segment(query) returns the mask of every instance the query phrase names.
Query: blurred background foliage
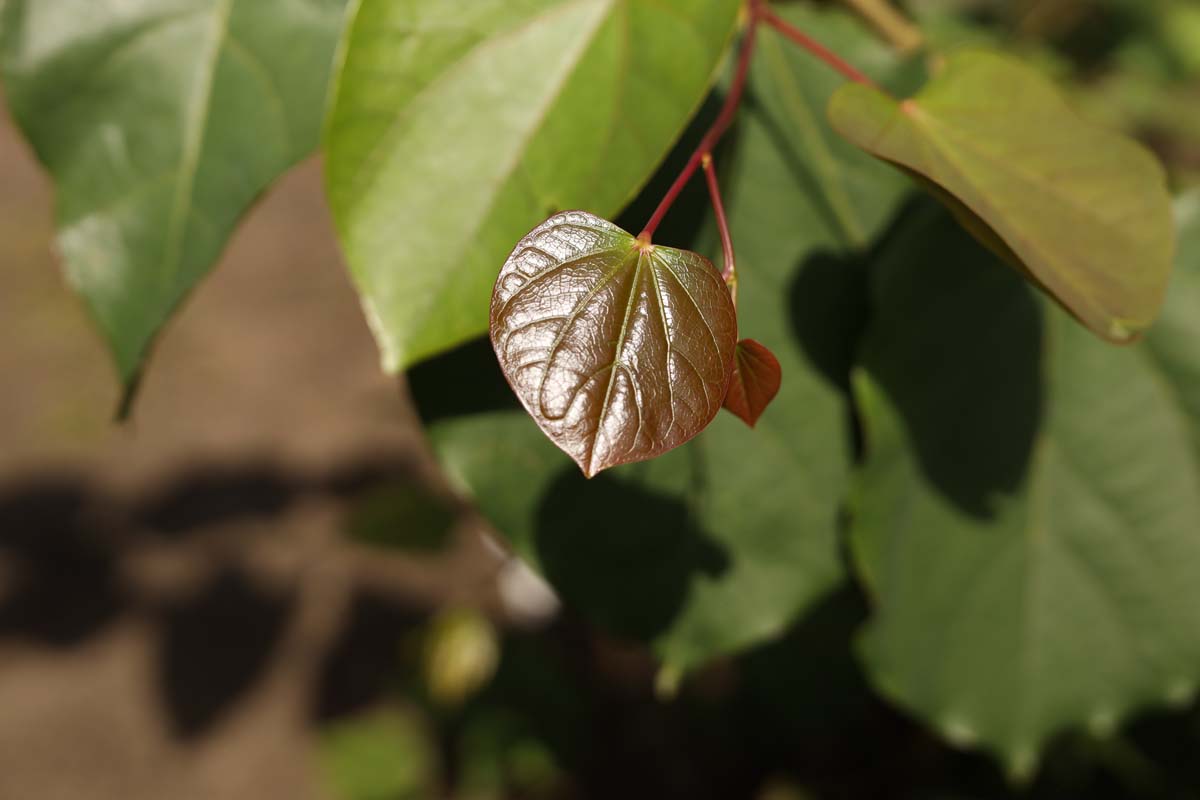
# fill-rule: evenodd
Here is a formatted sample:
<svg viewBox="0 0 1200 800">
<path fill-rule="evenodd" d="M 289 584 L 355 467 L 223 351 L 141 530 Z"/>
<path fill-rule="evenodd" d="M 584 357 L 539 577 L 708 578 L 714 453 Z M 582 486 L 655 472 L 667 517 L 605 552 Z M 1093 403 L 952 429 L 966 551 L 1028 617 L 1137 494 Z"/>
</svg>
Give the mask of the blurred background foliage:
<svg viewBox="0 0 1200 800">
<path fill-rule="evenodd" d="M 482 521 L 441 489 L 439 477 L 369 464 L 337 472 L 287 473 L 255 468 L 187 481 L 127 507 L 101 503 L 100 521 L 77 510 L 97 506 L 97 498 L 70 488 L 0 502 L 4 549 L 32 579 L 21 583 L 0 572 L 0 633 L 60 648 L 78 642 L 137 599 L 123 588 L 113 566 L 130 549 L 151 560 L 162 545 L 123 531 L 157 530 L 169 542 L 225 516 L 249 517 L 270 528 L 294 507 L 334 497 L 338 540 L 367 565 L 353 592 L 351 621 L 333 635 L 331 653 L 320 660 L 323 687 L 336 687 L 315 702 L 313 795 L 348 800 L 583 798 L 978 798 L 1187 798 L 1200 796 L 1200 707 L 1143 714 L 1116 732 L 1074 733 L 1056 738 L 1036 775 L 1016 782 L 988 757 L 955 749 L 917 722 L 884 703 L 869 687 L 852 648 L 869 606 L 859 586 L 843 583 L 773 641 L 707 666 L 685 680 L 661 670 L 649 648 L 600 631 L 566 607 L 521 563 L 491 549 Z M 1200 4 L 1191 0 L 909 0 L 904 6 L 939 47 L 988 42 L 1035 61 L 1064 82 L 1086 115 L 1132 133 L 1161 155 L 1179 192 L 1200 186 Z M 225 678 L 220 670 L 187 670 L 195 651 L 269 648 L 278 637 L 290 598 L 249 586 L 241 572 L 230 568 L 212 580 L 217 605 L 151 607 L 145 614 L 164 621 L 164 663 L 187 679 L 165 692 L 183 729 L 204 730 L 212 721 L 197 697 L 214 690 L 221 708 L 246 701 L 253 663 Z M 379 602 L 371 565 L 394 558 L 413 566 L 396 580 L 412 594 L 466 537 L 482 542 L 466 562 L 446 562 L 466 589 L 431 601 Z M 685 239 L 702 227 L 708 208 L 694 195 L 678 208 L 672 223 Z M 66 608 L 45 584 L 55 575 L 89 599 Z M 53 548 L 14 534 L 33 518 L 59 538 Z M 219 563 L 235 545 L 220 537 L 205 555 Z M 222 640 L 212 632 L 224 624 L 244 632 L 242 639 Z M 664 179 L 660 176 L 634 206 L 653 203 Z M 237 628 L 252 605 L 263 621 Z"/>
</svg>

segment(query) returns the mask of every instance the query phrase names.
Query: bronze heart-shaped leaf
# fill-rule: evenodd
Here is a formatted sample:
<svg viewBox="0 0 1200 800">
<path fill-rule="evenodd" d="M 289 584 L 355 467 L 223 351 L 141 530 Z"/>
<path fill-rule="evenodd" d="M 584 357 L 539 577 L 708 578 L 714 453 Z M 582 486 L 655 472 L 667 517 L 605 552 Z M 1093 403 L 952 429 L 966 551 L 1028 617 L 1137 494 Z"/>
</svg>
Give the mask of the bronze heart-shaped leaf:
<svg viewBox="0 0 1200 800">
<path fill-rule="evenodd" d="M 753 339 L 743 339 L 737 343 L 733 375 L 723 406 L 744 421 L 752 429 L 761 415 L 777 394 L 781 385 L 781 367 L 773 353 L 765 346 Z"/>
<path fill-rule="evenodd" d="M 585 212 L 572 211 L 554 215 L 524 237 L 504 263 L 492 294 L 490 331 L 492 343 L 507 380 L 539 427 L 591 477 L 607 467 L 652 458 L 686 442 L 706 427 L 720 410 L 730 382 L 737 331 L 736 313 L 728 290 L 717 269 L 699 254 L 645 243 L 611 223 Z"/>
</svg>

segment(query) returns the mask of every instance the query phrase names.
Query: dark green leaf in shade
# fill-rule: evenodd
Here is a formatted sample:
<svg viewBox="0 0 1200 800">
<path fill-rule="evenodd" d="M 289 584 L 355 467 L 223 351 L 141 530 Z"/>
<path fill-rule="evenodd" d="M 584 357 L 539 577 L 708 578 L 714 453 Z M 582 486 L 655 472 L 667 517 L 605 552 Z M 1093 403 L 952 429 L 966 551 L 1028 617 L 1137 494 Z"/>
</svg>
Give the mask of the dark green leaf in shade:
<svg viewBox="0 0 1200 800">
<path fill-rule="evenodd" d="M 532 424 L 504 381 L 491 346 L 482 341 L 421 365 L 409 376 L 435 450 L 452 481 L 559 593 L 568 613 L 629 639 L 648 642 L 670 672 L 683 674 L 712 659 L 778 635 L 845 580 L 838 549 L 838 523 L 847 485 L 851 446 L 845 400 L 850 363 L 865 305 L 861 256 L 829 211 L 823 183 L 812 178 L 822 168 L 844 180 L 865 241 L 878 237 L 908 187 L 908 182 L 854 147 L 840 145 L 820 113 L 837 84 L 819 63 L 799 61 L 802 107 L 786 106 L 774 93 L 751 94 L 726 145 L 717 155 L 730 223 L 738 244 L 740 325 L 743 333 L 769 346 L 786 374 L 780 392 L 752 431 L 730 414 L 721 414 L 693 441 L 651 461 L 617 467 L 589 480 Z M 785 8 L 790 20 L 856 54 L 881 81 L 900 66 L 881 43 L 843 12 Z M 704 231 L 696 248 L 686 236 L 711 219 L 703 184 L 697 181 L 668 217 L 657 238 L 713 256 L 721 254 L 715 225 Z M 817 139 L 780 135 L 781 121 L 796 113 L 813 126 Z M 632 218 L 633 227 L 643 222 L 678 169 L 667 168 L 661 190 L 646 194 L 646 209 Z M 871 174 L 883 175 L 871 197 Z"/>
<path fill-rule="evenodd" d="M 516 241 L 549 214 L 580 207 L 605 216 L 614 216 L 648 178 L 701 103 L 737 25 L 738 0 L 361 0 L 348 28 L 326 140 L 328 192 L 342 244 L 388 370 L 395 371 L 488 331 L 488 299 L 497 269 Z"/>
<path fill-rule="evenodd" d="M 153 338 L 186 294 L 212 267 L 244 212 L 281 173 L 313 150 L 318 141 L 327 85 L 345 0 L 14 0 L 0 6 L 0 45 L 6 94 L 15 118 L 54 179 L 57 192 L 58 241 L 70 284 L 83 296 L 110 345 L 122 380 L 132 389 Z"/>
<path fill-rule="evenodd" d="M 1191 248 L 1180 263 L 1179 292 L 1151 340 L 1126 349 L 1108 348 L 1035 293 L 957 228 L 944 212 L 927 205 L 908 220 L 872 274 L 876 314 L 863 348 L 864 370 L 855 382 L 864 422 L 867 457 L 852 502 L 852 551 L 875 608 L 860 645 L 866 667 L 876 687 L 959 745 L 983 747 L 1001 757 L 1015 775 L 1029 774 L 1049 736 L 1077 726 L 1105 735 L 1135 708 L 1189 701 L 1200 679 L 1200 452 L 1197 444 L 1200 360 L 1200 296 L 1189 288 L 1200 274 L 1200 249 Z"/>
<path fill-rule="evenodd" d="M 737 335 L 737 319 L 729 289 L 713 264 L 695 253 L 644 243 L 613 224 L 585 212 L 575 211 L 554 215 L 522 238 L 506 261 L 496 281 L 491 306 L 491 340 L 506 378 L 537 425 L 590 476 L 612 466 L 652 458 L 687 442 L 707 426 L 720 409 L 729 386 Z"/>
<path fill-rule="evenodd" d="M 902 103 L 865 84 L 846 85 L 835 94 L 829 106 L 830 121 L 843 136 L 871 153 L 912 173 L 952 210 L 966 228 L 1039 286 L 1101 338 L 1120 343 L 1133 340 L 1154 321 L 1162 304 L 1174 253 L 1174 232 L 1164 170 L 1150 152 L 1128 138 L 1089 124 L 1068 108 L 1052 85 L 1033 70 L 1004 56 L 983 51 L 965 51 L 950 57 L 920 94 Z"/>
</svg>

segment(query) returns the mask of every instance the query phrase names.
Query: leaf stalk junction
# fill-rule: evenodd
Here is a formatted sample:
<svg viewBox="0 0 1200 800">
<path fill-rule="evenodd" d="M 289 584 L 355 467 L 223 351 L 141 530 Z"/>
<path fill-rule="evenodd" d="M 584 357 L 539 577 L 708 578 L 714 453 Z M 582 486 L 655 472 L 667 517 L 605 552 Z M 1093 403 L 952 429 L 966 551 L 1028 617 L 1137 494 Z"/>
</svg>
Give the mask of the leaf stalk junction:
<svg viewBox="0 0 1200 800">
<path fill-rule="evenodd" d="M 871 79 L 822 44 L 781 18 L 770 9 L 766 0 L 748 0 L 748 20 L 740 47 L 734 76 L 717 116 L 637 238 L 641 242 L 649 244 L 662 221 L 698 169 L 703 169 L 720 235 L 724 257 L 722 274 L 736 303 L 737 290 L 736 259 L 712 154 L 717 144 L 732 124 L 742 100 L 761 24 L 767 25 L 851 81 L 871 86 L 875 85 Z"/>
</svg>

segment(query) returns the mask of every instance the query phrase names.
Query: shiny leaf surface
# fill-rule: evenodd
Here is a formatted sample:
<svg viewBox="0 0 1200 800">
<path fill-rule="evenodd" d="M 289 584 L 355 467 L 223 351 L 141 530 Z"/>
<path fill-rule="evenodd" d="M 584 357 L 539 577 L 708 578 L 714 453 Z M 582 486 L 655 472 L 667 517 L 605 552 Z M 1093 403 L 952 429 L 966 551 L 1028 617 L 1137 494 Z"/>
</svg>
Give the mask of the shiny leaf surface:
<svg viewBox="0 0 1200 800">
<path fill-rule="evenodd" d="M 388 370 L 397 370 L 488 331 L 487 303 L 496 270 L 515 242 L 542 219 L 564 209 L 586 208 L 605 216 L 615 215 L 656 168 L 699 105 L 711 82 L 736 25 L 737 0 L 362 0 L 344 41 L 344 57 L 326 138 L 328 190 L 341 240 Z"/>
<path fill-rule="evenodd" d="M 491 303 L 491 339 L 503 371 L 523 405 L 546 434 L 577 463 L 588 477 L 614 465 L 650 459 L 682 444 L 698 434 L 716 416 L 728 388 L 737 333 L 737 320 L 730 294 L 716 267 L 696 253 L 642 243 L 610 222 L 578 210 L 554 215 L 525 236 L 507 259 L 497 279 Z"/>
<path fill-rule="evenodd" d="M 915 173 L 972 233 L 1044 289 L 1097 335 L 1115 342 L 1129 342 L 1152 323 L 1162 305 L 1174 253 L 1172 218 L 1164 171 L 1152 154 L 1131 140 L 1080 120 L 1039 73 L 1005 57 L 980 50 L 955 54 L 916 97 L 900 103 L 876 89 L 853 83 L 835 93 L 828 109 L 833 125 L 841 134 L 870 153 Z"/>
<path fill-rule="evenodd" d="M 761 415 L 779 391 L 781 383 L 781 367 L 773 353 L 761 343 L 751 339 L 743 339 L 736 345 L 733 373 L 723 406 L 753 428 Z"/>
<path fill-rule="evenodd" d="M 317 144 L 328 80 L 345 0 L 15 0 L 0 6 L 0 32 L 5 88 L 14 116 L 53 177 L 57 190 L 58 240 L 70 284 L 82 294 L 109 343 L 123 381 L 134 384 L 153 337 L 187 293 L 215 263 L 242 214 L 266 187 Z"/>
</svg>

